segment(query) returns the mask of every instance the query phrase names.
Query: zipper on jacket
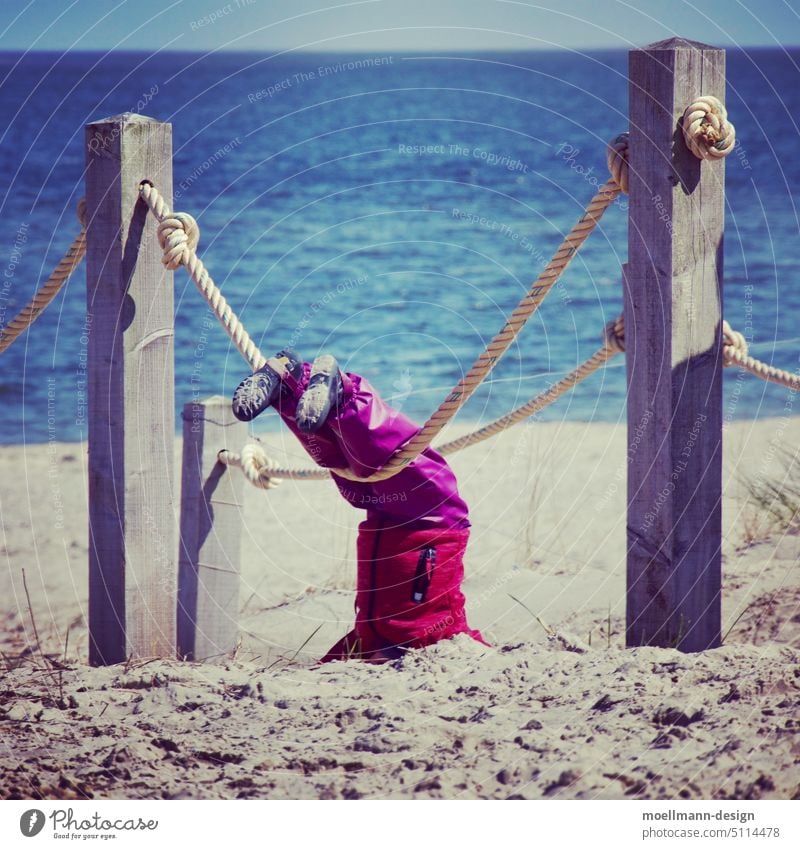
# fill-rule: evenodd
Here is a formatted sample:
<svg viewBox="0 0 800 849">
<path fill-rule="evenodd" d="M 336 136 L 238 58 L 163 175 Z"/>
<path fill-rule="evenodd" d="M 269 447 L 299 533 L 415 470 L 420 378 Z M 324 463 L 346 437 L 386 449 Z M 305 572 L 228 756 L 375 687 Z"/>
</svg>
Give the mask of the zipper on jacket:
<svg viewBox="0 0 800 849">
<path fill-rule="evenodd" d="M 383 528 L 383 523 L 381 520 L 376 528 L 370 567 L 371 580 L 370 581 L 370 594 L 368 608 L 368 622 L 370 627 L 376 635 L 380 636 L 377 626 L 374 619 L 374 614 L 377 591 L 377 565 L 380 543 L 380 539 Z"/>
<path fill-rule="evenodd" d="M 436 564 L 436 550 L 432 547 L 428 547 L 421 550 L 412 587 L 412 601 L 416 603 L 422 603 L 426 598 Z"/>
</svg>

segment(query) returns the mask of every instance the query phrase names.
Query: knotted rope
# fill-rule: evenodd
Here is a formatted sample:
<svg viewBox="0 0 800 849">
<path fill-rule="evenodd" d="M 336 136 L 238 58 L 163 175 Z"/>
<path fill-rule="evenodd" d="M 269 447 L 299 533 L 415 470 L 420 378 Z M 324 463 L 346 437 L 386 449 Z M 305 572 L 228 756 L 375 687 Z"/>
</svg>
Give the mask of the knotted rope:
<svg viewBox="0 0 800 849">
<path fill-rule="evenodd" d="M 79 264 L 86 251 L 86 199 L 82 197 L 77 206 L 77 215 L 81 229 L 49 277 L 46 283 L 40 287 L 28 304 L 0 331 L 0 353 L 4 352 L 39 316 L 53 300 Z"/>
<path fill-rule="evenodd" d="M 262 489 L 271 489 L 277 487 L 282 481 L 282 477 L 276 477 L 277 463 L 267 456 L 262 446 L 257 442 L 251 442 L 246 444 L 238 454 L 224 449 L 218 453 L 219 460 L 225 464 L 240 468 L 249 482 L 256 487 Z M 308 471 L 325 472 L 318 477 L 329 477 L 327 470 L 317 469 L 312 469 Z"/>
<path fill-rule="evenodd" d="M 686 145 L 698 159 L 719 159 L 728 155 L 735 147 L 735 127 L 727 118 L 727 112 L 723 104 L 715 96 L 707 95 L 698 98 L 686 108 L 682 122 L 682 129 Z"/>
<path fill-rule="evenodd" d="M 612 177 L 622 191 L 627 194 L 629 191 L 629 167 L 628 158 L 629 136 L 629 132 L 623 132 L 615 137 L 607 146 L 607 165 Z"/>
<path fill-rule="evenodd" d="M 167 269 L 174 270 L 183 264 L 197 288 L 240 353 L 254 372 L 262 367 L 267 361 L 229 305 L 196 252 L 199 241 L 199 227 L 195 219 L 187 213 L 172 213 L 160 193 L 152 183 L 145 181 L 139 187 L 140 195 L 159 223 L 157 233 L 163 252 L 162 262 Z"/>
<path fill-rule="evenodd" d="M 391 478 L 420 455 L 467 401 L 517 337 L 529 318 L 533 315 L 605 212 L 623 189 L 612 169 L 612 176 L 595 194 L 583 214 L 497 334 L 417 434 L 401 449 L 394 454 L 381 469 L 362 477 L 345 468 L 331 470 L 341 477 L 355 481 L 374 482 Z M 171 213 L 157 189 L 147 180 L 140 185 L 140 194 L 159 222 L 158 237 L 164 253 L 163 262 L 170 270 L 184 264 L 192 279 L 237 348 L 254 371 L 267 362 L 221 293 L 196 253 L 200 233 L 196 221 L 186 213 Z M 627 154 L 627 146 L 622 135 L 612 141 L 613 153 L 609 153 L 608 160 L 613 163 L 620 180 L 627 182 L 627 174 L 623 177 L 623 161 Z"/>
<path fill-rule="evenodd" d="M 744 336 L 737 331 L 733 330 L 727 321 L 723 321 L 722 327 L 723 337 L 723 354 L 725 367 L 739 366 L 760 379 L 796 390 L 800 389 L 800 374 L 790 372 L 775 367 L 749 356 L 747 342 Z"/>
<path fill-rule="evenodd" d="M 282 483 L 283 479 L 306 480 L 320 480 L 330 478 L 330 470 L 319 467 L 310 467 L 288 468 L 282 467 L 275 461 L 267 455 L 262 445 L 258 442 L 248 442 L 239 453 L 225 449 L 221 450 L 218 454 L 219 461 L 226 465 L 240 468 L 249 482 L 260 489 L 269 489 L 274 488 Z"/>
</svg>

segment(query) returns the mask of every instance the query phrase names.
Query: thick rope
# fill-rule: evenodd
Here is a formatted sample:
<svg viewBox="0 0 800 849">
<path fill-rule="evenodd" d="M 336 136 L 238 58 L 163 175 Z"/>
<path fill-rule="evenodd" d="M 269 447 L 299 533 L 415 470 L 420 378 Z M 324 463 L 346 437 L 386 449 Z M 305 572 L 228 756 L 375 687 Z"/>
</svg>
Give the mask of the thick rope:
<svg viewBox="0 0 800 849">
<path fill-rule="evenodd" d="M 437 451 L 443 455 L 449 455 L 485 440 L 528 418 L 550 404 L 607 363 L 611 358 L 625 350 L 624 321 L 622 314 L 606 326 L 603 347 L 557 383 L 510 413 L 468 434 L 436 447 Z M 218 458 L 225 464 L 242 468 L 247 478 L 256 486 L 265 489 L 280 483 L 281 479 L 316 480 L 328 478 L 331 473 L 326 469 L 309 467 L 301 468 L 282 467 L 267 456 L 260 444 L 247 444 L 240 454 L 228 451 L 221 451 Z M 732 329 L 727 321 L 723 321 L 723 351 L 725 367 L 739 366 L 761 379 L 795 390 L 800 390 L 800 375 L 776 368 L 749 356 L 747 342 L 742 334 Z"/>
<path fill-rule="evenodd" d="M 39 316 L 53 300 L 84 257 L 86 250 L 86 199 L 82 198 L 77 205 L 77 216 L 81 226 L 80 231 L 49 277 L 46 283 L 42 285 L 29 302 L 8 324 L 0 330 L 0 353 L 4 352 Z"/>
<path fill-rule="evenodd" d="M 396 474 L 420 455 L 467 401 L 517 337 L 527 321 L 536 311 L 586 239 L 591 234 L 606 210 L 622 191 L 621 184 L 613 175 L 595 194 L 582 216 L 561 244 L 551 260 L 535 281 L 501 329 L 417 434 L 401 449 L 394 454 L 382 468 L 367 476 L 361 477 L 346 469 L 333 470 L 341 477 L 355 481 L 372 482 L 384 480 Z M 627 145 L 621 146 L 609 155 L 609 162 L 621 162 L 627 154 Z M 621 137 L 617 137 L 612 144 L 620 142 Z M 627 172 L 624 179 L 627 184 Z"/>
<path fill-rule="evenodd" d="M 250 442 L 245 445 L 240 453 L 222 449 L 218 454 L 219 461 L 226 465 L 240 468 L 249 482 L 258 488 L 265 489 L 273 488 L 281 483 L 283 479 L 306 480 L 320 480 L 330 478 L 330 469 L 315 467 L 283 468 L 266 454 L 261 444 L 257 442 Z"/>
<path fill-rule="evenodd" d="M 267 456 L 262 446 L 257 442 L 250 442 L 243 447 L 240 453 L 225 450 L 218 452 L 218 459 L 226 465 L 233 466 L 240 468 L 249 482 L 254 486 L 261 489 L 269 489 L 277 487 L 282 482 L 282 478 L 275 475 L 278 468 L 277 463 Z M 328 471 L 324 469 L 310 468 L 306 471 L 322 474 L 308 476 L 313 479 L 321 479 L 329 476 Z M 298 468 L 298 479 L 304 470 Z"/>
<path fill-rule="evenodd" d="M 613 175 L 596 193 L 582 215 L 501 329 L 417 434 L 390 458 L 382 468 L 367 476 L 358 476 L 345 467 L 330 470 L 340 477 L 354 481 L 375 482 L 391 478 L 418 457 L 464 405 L 517 337 L 529 318 L 533 315 L 605 212 L 622 190 L 622 184 L 627 184 L 626 154 L 627 140 L 624 133 L 613 141 L 607 157 Z M 196 285 L 236 346 L 254 371 L 267 361 L 252 341 L 216 286 L 196 253 L 200 233 L 196 221 L 186 213 L 171 214 L 160 194 L 151 183 L 144 181 L 140 187 L 140 194 L 159 221 L 158 234 L 164 254 L 162 261 L 170 270 L 184 264 Z M 290 476 L 271 471 L 273 477 Z"/>
<path fill-rule="evenodd" d="M 728 120 L 726 108 L 716 97 L 708 95 L 698 98 L 686 108 L 682 122 L 683 135 L 687 146 L 698 159 L 720 159 L 728 155 L 735 148 L 735 126 Z"/>
<path fill-rule="evenodd" d="M 468 434 L 436 447 L 440 454 L 449 455 L 485 440 L 519 423 L 547 406 L 602 367 L 615 355 L 624 351 L 624 326 L 622 314 L 606 326 L 604 334 L 604 345 L 588 359 L 550 388 L 536 396 L 515 410 L 488 424 Z M 318 480 L 330 477 L 330 470 L 316 467 L 283 467 L 269 457 L 259 443 L 248 443 L 240 454 L 226 450 L 220 451 L 218 457 L 224 464 L 240 468 L 251 483 L 260 488 L 270 488 L 270 484 L 277 485 L 283 479 L 308 480 Z"/>
<path fill-rule="evenodd" d="M 747 342 L 744 336 L 731 328 L 727 321 L 723 321 L 723 354 L 725 367 L 739 366 L 760 379 L 796 390 L 800 389 L 800 374 L 790 372 L 775 367 L 749 356 Z"/>
<path fill-rule="evenodd" d="M 629 132 L 623 132 L 615 137 L 607 146 L 607 166 L 614 180 L 626 195 L 629 191 L 629 169 L 628 156 L 629 136 Z"/>
<path fill-rule="evenodd" d="M 437 451 L 443 455 L 448 455 L 485 440 L 523 421 L 554 402 L 560 397 L 606 364 L 616 354 L 624 351 L 624 329 L 623 316 L 607 324 L 604 335 L 604 345 L 589 358 L 575 369 L 544 392 L 536 396 L 515 410 L 473 432 L 436 447 Z"/>
<path fill-rule="evenodd" d="M 191 278 L 237 349 L 250 366 L 251 370 L 255 371 L 262 367 L 267 361 L 227 302 L 203 263 L 197 255 L 196 250 L 199 240 L 199 227 L 193 217 L 187 213 L 172 213 L 160 193 L 152 183 L 145 181 L 139 187 L 140 195 L 159 223 L 158 238 L 163 251 L 162 263 L 170 270 L 175 270 L 181 265 L 185 266 Z"/>
</svg>

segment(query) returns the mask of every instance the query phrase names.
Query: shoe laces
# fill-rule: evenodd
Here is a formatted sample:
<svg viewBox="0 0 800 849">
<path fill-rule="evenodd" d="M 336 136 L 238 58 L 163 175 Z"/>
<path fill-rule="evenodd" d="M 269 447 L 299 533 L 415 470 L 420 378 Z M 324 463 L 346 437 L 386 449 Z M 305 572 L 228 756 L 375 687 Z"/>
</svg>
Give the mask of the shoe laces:
<svg viewBox="0 0 800 849">
<path fill-rule="evenodd" d="M 269 399 L 269 388 L 268 381 L 260 374 L 256 374 L 246 381 L 238 388 L 234 399 L 237 409 L 247 415 L 250 415 L 266 405 Z"/>
</svg>

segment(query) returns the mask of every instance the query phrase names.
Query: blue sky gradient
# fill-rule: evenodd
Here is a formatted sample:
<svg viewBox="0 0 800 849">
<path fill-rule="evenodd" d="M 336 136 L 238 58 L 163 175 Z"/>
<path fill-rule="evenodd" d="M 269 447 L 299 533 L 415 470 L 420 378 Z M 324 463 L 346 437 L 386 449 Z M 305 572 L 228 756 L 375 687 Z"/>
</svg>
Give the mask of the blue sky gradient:
<svg viewBox="0 0 800 849">
<path fill-rule="evenodd" d="M 357 0 L 350 2 L 327 0 L 165 0 L 2 0 L 0 7 L 0 50 L 241 50 L 258 51 L 295 50 L 353 52 L 629 48 L 677 35 L 721 46 L 794 46 L 800 44 L 800 0 L 557 0 L 536 3 L 525 0 Z"/>
</svg>

